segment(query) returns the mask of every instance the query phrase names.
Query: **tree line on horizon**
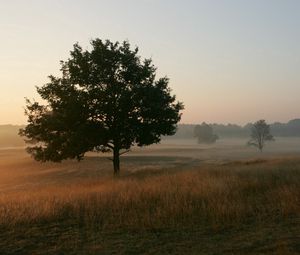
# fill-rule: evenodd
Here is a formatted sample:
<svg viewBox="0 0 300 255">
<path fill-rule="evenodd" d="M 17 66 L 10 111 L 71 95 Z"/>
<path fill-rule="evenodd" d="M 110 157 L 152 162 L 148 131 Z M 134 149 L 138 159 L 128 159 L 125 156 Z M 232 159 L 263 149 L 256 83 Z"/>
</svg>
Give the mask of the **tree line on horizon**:
<svg viewBox="0 0 300 255">
<path fill-rule="evenodd" d="M 218 139 L 227 138 L 248 138 L 254 123 L 249 123 L 243 126 L 235 124 L 219 124 L 213 123 L 211 124 L 203 122 L 202 124 L 179 124 L 176 132 L 174 136 L 170 137 L 164 137 L 170 139 L 194 139 L 195 135 L 195 127 L 203 124 L 204 123 L 208 125 L 212 128 L 212 133 L 218 137 Z M 300 137 L 300 119 L 295 119 L 285 123 L 277 122 L 270 124 L 270 128 L 274 136 L 285 137 Z"/>
<path fill-rule="evenodd" d="M 251 124 L 250 133 L 250 138 L 248 141 L 247 145 L 250 146 L 256 147 L 261 152 L 262 152 L 264 147 L 265 147 L 266 142 L 272 141 L 276 141 L 271 133 L 270 125 L 266 123 L 266 121 L 262 119 L 257 121 L 253 124 Z M 216 142 L 219 138 L 219 136 L 214 133 L 212 126 L 204 122 L 200 125 L 196 125 L 194 128 L 194 136 L 197 140 L 199 145 L 200 144 L 212 144 Z"/>
<path fill-rule="evenodd" d="M 215 139 L 230 138 L 248 138 L 250 134 L 252 125 L 253 124 L 249 124 L 242 126 L 234 124 L 206 124 L 212 127 L 212 134 L 216 135 Z M 25 125 L 18 125 L 7 124 L 3 125 L 0 125 L 0 147 L 5 147 L 24 146 L 24 142 L 22 138 L 18 136 L 19 129 L 25 127 Z M 300 119 L 295 119 L 285 123 L 281 123 L 277 122 L 269 125 L 272 133 L 275 137 L 300 137 Z M 196 126 L 201 124 L 178 124 L 176 132 L 173 136 L 164 136 L 163 139 L 195 139 L 195 135 L 194 130 Z"/>
</svg>

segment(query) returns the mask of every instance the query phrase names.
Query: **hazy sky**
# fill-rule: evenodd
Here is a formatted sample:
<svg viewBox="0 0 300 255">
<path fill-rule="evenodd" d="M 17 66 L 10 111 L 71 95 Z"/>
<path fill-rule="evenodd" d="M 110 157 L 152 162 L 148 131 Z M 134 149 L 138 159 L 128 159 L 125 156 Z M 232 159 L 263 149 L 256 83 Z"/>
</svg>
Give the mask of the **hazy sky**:
<svg viewBox="0 0 300 255">
<path fill-rule="evenodd" d="M 45 83 L 49 74 L 59 75 L 59 60 L 66 60 L 73 44 L 78 41 L 85 49 L 93 37 L 120 41 L 128 39 L 133 46 L 139 46 L 141 57 L 152 57 L 160 76 L 167 75 L 170 79 L 170 85 L 179 100 L 183 101 L 186 108 L 183 115 L 182 123 L 216 122 L 244 124 L 262 118 L 268 121 L 286 121 L 300 116 L 300 0 L 294 0 L 174 0 L 110 0 L 105 1 L 79 0 L 60 1 L 0 0 L 0 114 L 0 124 L 10 123 L 17 124 L 27 123 L 23 113 L 24 97 L 39 99 L 34 88 Z"/>
</svg>

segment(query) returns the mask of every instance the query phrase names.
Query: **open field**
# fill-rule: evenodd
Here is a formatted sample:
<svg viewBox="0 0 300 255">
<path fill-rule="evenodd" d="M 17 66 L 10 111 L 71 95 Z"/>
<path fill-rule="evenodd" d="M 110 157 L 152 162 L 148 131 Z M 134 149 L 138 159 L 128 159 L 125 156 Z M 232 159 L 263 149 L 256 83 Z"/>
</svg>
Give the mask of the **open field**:
<svg viewBox="0 0 300 255">
<path fill-rule="evenodd" d="M 122 158 L 121 178 L 113 179 L 111 162 L 105 158 L 110 155 L 97 155 L 91 152 L 83 162 L 67 161 L 60 164 L 35 162 L 20 148 L 0 149 L 0 254 L 300 254 L 300 140 L 284 138 L 267 147 L 265 152 L 261 154 L 251 148 L 246 147 L 244 140 L 224 140 L 214 145 L 200 146 L 191 141 L 166 140 L 160 145 L 134 150 Z"/>
</svg>

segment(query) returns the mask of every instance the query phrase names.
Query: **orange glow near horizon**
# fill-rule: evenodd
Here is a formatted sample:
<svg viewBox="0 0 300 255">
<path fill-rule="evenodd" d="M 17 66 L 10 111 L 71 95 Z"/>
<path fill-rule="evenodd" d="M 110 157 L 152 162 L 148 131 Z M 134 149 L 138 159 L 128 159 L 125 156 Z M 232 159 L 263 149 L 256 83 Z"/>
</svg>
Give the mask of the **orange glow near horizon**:
<svg viewBox="0 0 300 255">
<path fill-rule="evenodd" d="M 67 59 L 73 44 L 77 42 L 85 48 L 89 46 L 89 40 L 97 37 L 114 41 L 120 41 L 128 39 L 132 46 L 138 45 L 143 58 L 151 57 L 158 69 L 158 77 L 167 75 L 170 79 L 170 86 L 177 97 L 185 106 L 181 123 L 230 123 L 245 124 L 262 118 L 270 122 L 283 122 L 300 117 L 300 78 L 299 74 L 300 38 L 299 28 L 300 20 L 298 13 L 300 2 L 294 1 L 262 1 L 255 0 L 250 2 L 234 1 L 219 2 L 190 0 L 188 4 L 182 1 L 143 1 L 135 0 L 128 2 L 92 2 L 88 5 L 83 1 L 56 1 L 7 2 L 2 3 L 0 14 L 1 34 L 0 61 L 0 124 L 26 124 L 24 113 L 25 97 L 39 99 L 34 86 L 40 86 L 47 82 L 47 76 L 51 74 L 59 75 L 59 61 Z"/>
</svg>

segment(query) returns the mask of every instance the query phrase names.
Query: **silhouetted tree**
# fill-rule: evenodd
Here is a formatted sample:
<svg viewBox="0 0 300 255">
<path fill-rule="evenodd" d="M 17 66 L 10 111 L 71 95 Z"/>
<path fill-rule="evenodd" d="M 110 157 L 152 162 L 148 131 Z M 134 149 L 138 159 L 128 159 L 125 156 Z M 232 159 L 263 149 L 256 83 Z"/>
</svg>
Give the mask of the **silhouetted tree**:
<svg viewBox="0 0 300 255">
<path fill-rule="evenodd" d="M 96 39 L 91 41 L 92 50 L 88 51 L 76 44 L 70 54 L 70 58 L 66 61 L 61 61 L 61 78 L 49 76 L 50 82 L 41 87 L 37 87 L 37 91 L 46 104 L 35 102 L 27 101 L 25 113 L 28 117 L 28 125 L 20 131 L 20 135 L 27 137 L 27 142 L 35 143 L 26 150 L 38 161 L 59 161 L 70 158 L 82 159 L 86 152 L 94 150 L 104 152 L 113 151 L 113 158 L 114 174 L 118 175 L 120 168 L 120 155 L 129 150 L 132 145 L 144 146 L 159 142 L 162 135 L 173 135 L 176 130 L 177 124 L 181 117 L 182 103 L 178 102 L 168 86 L 168 78 L 155 79 L 156 71 L 151 59 L 142 60 L 138 54 L 138 48 L 131 50 L 129 42 L 125 41 L 121 43 Z"/>
<path fill-rule="evenodd" d="M 264 121 L 266 120 L 260 120 L 256 122 L 255 122 L 252 127 L 251 130 L 251 136 L 250 134 L 251 139 L 248 141 L 248 145 L 257 147 L 262 153 L 262 151 L 266 141 L 273 141 L 274 139 L 270 131 L 270 125 L 269 125 Z"/>
<path fill-rule="evenodd" d="M 215 143 L 218 138 L 218 136 L 217 135 L 213 133 L 213 128 L 209 125 L 204 122 L 200 125 L 196 125 L 194 129 L 194 137 L 197 137 L 198 141 L 198 143 Z"/>
</svg>

